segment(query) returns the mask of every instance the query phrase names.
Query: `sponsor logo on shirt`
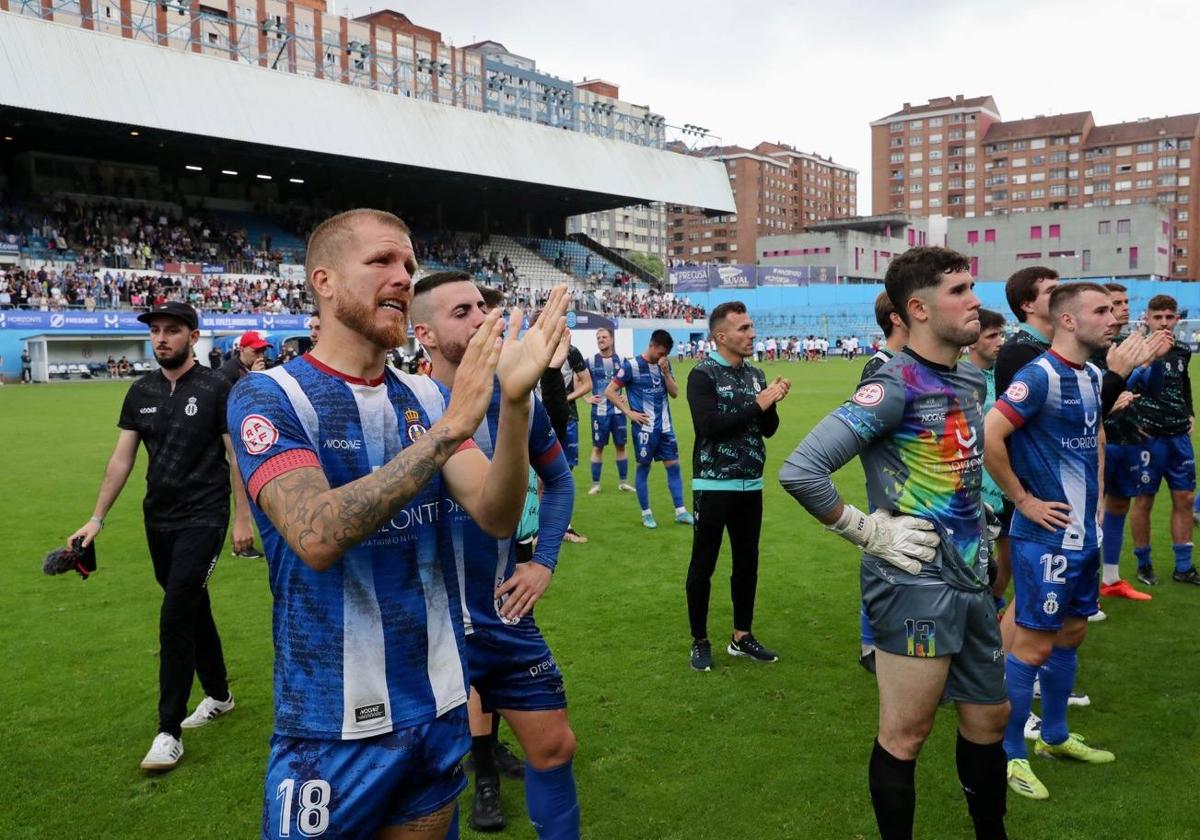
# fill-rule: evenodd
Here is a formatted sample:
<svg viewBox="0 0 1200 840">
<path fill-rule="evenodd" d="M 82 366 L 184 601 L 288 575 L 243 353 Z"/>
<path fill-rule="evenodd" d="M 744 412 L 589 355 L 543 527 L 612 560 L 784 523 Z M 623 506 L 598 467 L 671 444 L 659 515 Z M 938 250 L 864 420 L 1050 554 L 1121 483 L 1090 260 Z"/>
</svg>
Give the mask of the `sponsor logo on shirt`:
<svg viewBox="0 0 1200 840">
<path fill-rule="evenodd" d="M 140 408 L 138 413 L 145 415 L 154 414 L 157 412 L 157 408 L 158 407 L 154 406 Z"/>
<path fill-rule="evenodd" d="M 271 421 L 261 415 L 252 414 L 246 416 L 242 422 L 240 430 L 240 437 L 247 452 L 252 455 L 259 455 L 265 452 L 277 442 L 279 435 L 278 431 Z"/>
<path fill-rule="evenodd" d="M 362 441 L 358 440 L 338 439 L 326 439 L 323 444 L 324 448 L 329 449 L 358 451 L 361 450 Z"/>
<path fill-rule="evenodd" d="M 356 723 L 361 723 L 367 721 L 385 717 L 385 703 L 376 703 L 356 708 L 354 711 Z"/>
</svg>

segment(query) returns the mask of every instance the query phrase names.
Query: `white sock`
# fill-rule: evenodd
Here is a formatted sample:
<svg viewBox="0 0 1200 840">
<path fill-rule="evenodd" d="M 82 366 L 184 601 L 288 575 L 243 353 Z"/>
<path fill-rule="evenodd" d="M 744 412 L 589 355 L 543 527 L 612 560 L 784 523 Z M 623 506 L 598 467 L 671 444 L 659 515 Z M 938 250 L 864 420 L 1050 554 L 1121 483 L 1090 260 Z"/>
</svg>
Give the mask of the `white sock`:
<svg viewBox="0 0 1200 840">
<path fill-rule="evenodd" d="M 684 506 L 678 506 L 680 507 L 676 507 L 675 511 L 677 514 L 682 513 L 686 513 L 687 511 L 686 507 Z"/>
<path fill-rule="evenodd" d="M 1119 564 L 1102 564 L 1102 584 L 1109 585 L 1117 583 L 1120 579 L 1119 568 Z"/>
<path fill-rule="evenodd" d="M 643 516 L 652 515 L 652 511 L 649 509 L 643 509 L 642 512 Z"/>
</svg>

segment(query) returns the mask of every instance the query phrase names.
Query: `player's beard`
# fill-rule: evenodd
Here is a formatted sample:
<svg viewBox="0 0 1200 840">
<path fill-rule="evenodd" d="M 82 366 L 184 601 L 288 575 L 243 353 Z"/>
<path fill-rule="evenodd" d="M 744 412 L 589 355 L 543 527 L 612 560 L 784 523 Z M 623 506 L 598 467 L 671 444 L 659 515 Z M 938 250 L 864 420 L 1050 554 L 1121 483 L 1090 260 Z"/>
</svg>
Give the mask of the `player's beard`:
<svg viewBox="0 0 1200 840">
<path fill-rule="evenodd" d="M 438 349 L 442 356 L 450 363 L 457 366 L 464 358 L 467 347 L 466 343 L 447 342 L 438 344 Z"/>
<path fill-rule="evenodd" d="M 389 350 L 399 346 L 404 342 L 407 330 L 407 315 L 385 326 L 380 326 L 376 320 L 378 308 L 367 305 L 347 294 L 339 288 L 334 297 L 334 316 L 342 323 L 381 349 Z"/>
<path fill-rule="evenodd" d="M 981 333 L 981 324 L 976 320 L 972 326 L 952 325 L 940 320 L 934 326 L 934 331 L 938 338 L 947 344 L 962 347 L 966 347 L 977 342 Z"/>
<path fill-rule="evenodd" d="M 192 348 L 189 343 L 180 350 L 165 356 L 159 354 L 156 348 L 155 355 L 156 360 L 161 367 L 168 370 L 175 370 L 182 366 L 191 355 Z"/>
</svg>

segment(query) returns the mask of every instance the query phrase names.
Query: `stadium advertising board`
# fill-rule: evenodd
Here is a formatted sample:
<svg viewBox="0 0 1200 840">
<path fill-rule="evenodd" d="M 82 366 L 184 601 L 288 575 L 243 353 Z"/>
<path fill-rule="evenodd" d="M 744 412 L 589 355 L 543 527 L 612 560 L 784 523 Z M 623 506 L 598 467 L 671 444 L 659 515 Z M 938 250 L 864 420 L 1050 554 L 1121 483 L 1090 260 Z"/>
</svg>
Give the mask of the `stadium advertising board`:
<svg viewBox="0 0 1200 840">
<path fill-rule="evenodd" d="M 567 312 L 566 319 L 568 329 L 577 330 L 590 330 L 607 329 L 614 332 L 618 324 L 615 320 L 598 313 L 579 310 Z"/>
<path fill-rule="evenodd" d="M 11 255 L 19 255 L 20 251 L 20 247 L 18 243 L 0 241 L 0 254 Z"/>
<path fill-rule="evenodd" d="M 810 275 L 811 267 L 807 266 L 784 267 L 770 266 L 758 267 L 758 284 L 762 287 L 791 287 L 807 285 L 810 281 Z"/>
<path fill-rule="evenodd" d="M 674 267 L 669 270 L 669 274 L 675 293 L 684 293 L 707 292 L 710 285 L 710 277 L 712 270 L 710 266 L 684 266 L 682 267 Z"/>
<path fill-rule="evenodd" d="M 757 286 L 756 269 L 754 265 L 746 264 L 735 264 L 731 265 L 720 265 L 714 266 L 710 278 L 710 289 L 752 289 Z"/>
<path fill-rule="evenodd" d="M 41 331 L 74 330 L 127 332 L 146 332 L 146 325 L 137 320 L 138 311 L 109 312 L 51 312 L 36 310 L 0 310 L 0 329 L 37 330 Z M 199 327 L 203 330 L 277 330 L 302 332 L 308 330 L 308 315 L 230 314 L 201 314 Z"/>
<path fill-rule="evenodd" d="M 217 275 L 226 273 L 226 266 L 223 264 L 203 263 L 202 266 L 202 273 L 205 275 Z"/>
<path fill-rule="evenodd" d="M 278 267 L 278 272 L 281 279 L 290 283 L 303 282 L 305 279 L 305 269 L 303 264 L 293 264 L 281 263 Z"/>
</svg>

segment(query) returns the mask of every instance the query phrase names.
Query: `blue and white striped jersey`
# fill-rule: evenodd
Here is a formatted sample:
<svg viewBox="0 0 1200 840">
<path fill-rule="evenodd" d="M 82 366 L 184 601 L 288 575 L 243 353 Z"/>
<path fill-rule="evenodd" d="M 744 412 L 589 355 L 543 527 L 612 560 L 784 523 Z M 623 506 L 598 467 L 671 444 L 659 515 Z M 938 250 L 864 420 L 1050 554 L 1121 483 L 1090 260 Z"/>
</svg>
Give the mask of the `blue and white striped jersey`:
<svg viewBox="0 0 1200 840">
<path fill-rule="evenodd" d="M 446 495 L 440 474 L 376 533 L 348 551 L 330 568 L 321 573 L 304 564 L 256 504 L 259 491 L 271 480 L 298 467 L 320 467 L 334 489 L 371 474 L 417 440 L 444 409 L 443 398 L 432 380 L 387 369 L 378 381 L 366 381 L 339 374 L 306 355 L 285 365 L 245 377 L 231 392 L 227 411 L 235 449 L 267 555 L 272 594 L 275 659 L 275 733 L 286 736 L 345 740 L 366 738 L 428 721 L 467 701 L 464 638 L 454 557 L 444 520 L 453 503 Z"/>
<path fill-rule="evenodd" d="M 645 428 L 649 431 L 669 432 L 673 430 L 667 393 L 663 379 L 662 372 L 657 364 L 651 363 L 640 354 L 631 359 L 627 358 L 622 363 L 614 378 L 626 391 L 631 410 L 647 414 L 649 421 Z"/>
<path fill-rule="evenodd" d="M 1095 549 L 1098 545 L 1096 517 L 1099 489 L 1098 425 L 1101 413 L 1100 393 L 1102 374 L 1093 363 L 1077 366 L 1049 349 L 1019 370 L 1004 393 L 997 398 L 995 406 L 1016 428 L 1009 440 L 1012 467 L 1027 491 L 1043 501 L 1063 501 L 1071 507 L 1069 527 L 1051 532 L 1025 518 L 1018 509 L 1014 514 L 1010 534 L 1018 538 L 1071 550 Z"/>
<path fill-rule="evenodd" d="M 608 384 L 618 373 L 622 365 L 622 358 L 614 352 L 610 356 L 606 357 L 597 352 L 588 363 L 593 383 L 592 391 L 593 395 L 603 395 Z M 621 414 L 620 409 L 609 400 L 605 400 L 599 404 L 592 405 L 592 416 L 597 417 L 605 417 L 611 414 Z"/>
</svg>

